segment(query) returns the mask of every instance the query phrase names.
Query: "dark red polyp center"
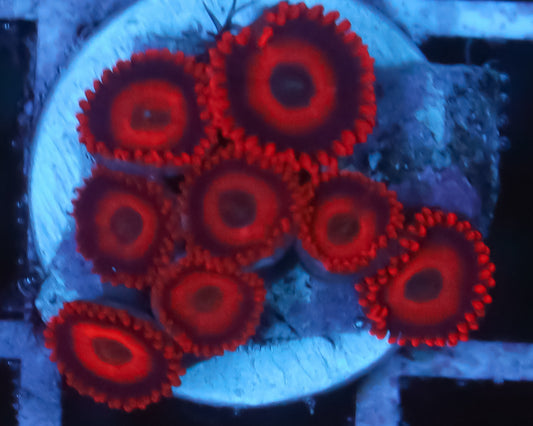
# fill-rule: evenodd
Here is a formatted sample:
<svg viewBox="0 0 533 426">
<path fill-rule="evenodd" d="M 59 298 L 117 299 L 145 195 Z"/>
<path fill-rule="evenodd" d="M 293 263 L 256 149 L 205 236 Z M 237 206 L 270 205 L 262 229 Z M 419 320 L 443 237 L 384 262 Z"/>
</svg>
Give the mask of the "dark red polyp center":
<svg viewBox="0 0 533 426">
<path fill-rule="evenodd" d="M 327 233 L 329 241 L 339 245 L 351 242 L 358 234 L 360 229 L 360 225 L 358 219 L 353 214 L 341 213 L 333 216 L 327 223 Z"/>
<path fill-rule="evenodd" d="M 118 341 L 103 337 L 97 337 L 92 340 L 93 349 L 98 358 L 99 358 L 106 363 L 112 365 L 122 365 L 130 361 L 133 356 L 131 352 L 128 348 Z"/>
<path fill-rule="evenodd" d="M 410 278 L 405 285 L 404 290 L 404 297 L 415 302 L 422 303 L 437 299 L 443 287 L 443 278 L 439 270 L 432 268 L 428 268 L 417 273 Z"/>
<path fill-rule="evenodd" d="M 135 241 L 141 233 L 143 228 L 143 220 L 141 215 L 131 207 L 124 206 L 117 209 L 111 218 L 111 227 L 112 231 L 119 241 L 124 244 L 129 244 Z"/>
<path fill-rule="evenodd" d="M 162 129 L 169 125 L 171 120 L 171 115 L 169 111 L 162 109 L 155 109 L 147 108 L 142 105 L 139 105 L 133 109 L 130 123 L 132 128 L 136 130 L 151 129 Z"/>
<path fill-rule="evenodd" d="M 277 100 L 283 105 L 287 107 L 303 107 L 308 106 L 315 91 L 311 77 L 304 67 L 294 64 L 280 64 L 275 67 L 271 75 L 269 82 L 272 93 Z"/>
<path fill-rule="evenodd" d="M 219 288 L 215 286 L 211 285 L 207 285 L 196 291 L 193 297 L 193 303 L 197 311 L 202 312 L 209 312 L 214 310 L 219 307 L 222 302 L 223 295 Z"/>
<path fill-rule="evenodd" d="M 229 190 L 221 193 L 218 200 L 218 209 L 223 221 L 230 227 L 235 228 L 241 228 L 251 224 L 255 220 L 256 214 L 256 203 L 253 195 L 247 192 L 238 190 Z"/>
</svg>

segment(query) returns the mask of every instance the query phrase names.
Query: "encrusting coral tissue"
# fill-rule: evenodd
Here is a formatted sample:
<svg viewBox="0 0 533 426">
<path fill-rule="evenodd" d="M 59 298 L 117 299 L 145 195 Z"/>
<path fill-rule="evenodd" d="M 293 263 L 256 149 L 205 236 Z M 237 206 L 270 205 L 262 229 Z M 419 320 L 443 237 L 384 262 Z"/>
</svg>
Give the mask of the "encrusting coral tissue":
<svg viewBox="0 0 533 426">
<path fill-rule="evenodd" d="M 421 207 L 419 212 L 405 210 L 393 191 L 358 172 L 339 169 L 338 157 L 352 155 L 354 144 L 364 143 L 376 124 L 373 61 L 359 36 L 334 12 L 325 13 L 323 7 L 281 2 L 235 34 L 223 32 L 205 55 L 194 58 L 177 51 L 154 50 L 138 53 L 105 71 L 80 103 L 79 138 L 98 163 L 73 202 L 78 250 L 107 285 L 131 287 L 143 294 L 151 311 L 105 299 L 67 303 L 45 330 L 46 345 L 68 385 L 110 407 L 132 411 L 171 395 L 171 386 L 178 386 L 185 370 L 181 362 L 183 352 L 198 360 L 232 351 L 247 342 L 259 326 L 268 287 L 256 271 L 277 262 L 291 246 L 297 246 L 302 262 L 329 276 L 357 277 L 350 283 L 369 322 L 371 334 L 401 345 L 452 346 L 467 339 L 491 302 L 490 290 L 495 284 L 489 250 L 470 223 L 452 212 Z M 177 190 L 149 171 L 162 166 L 183 177 Z M 128 164 L 137 172 L 128 174 Z"/>
</svg>

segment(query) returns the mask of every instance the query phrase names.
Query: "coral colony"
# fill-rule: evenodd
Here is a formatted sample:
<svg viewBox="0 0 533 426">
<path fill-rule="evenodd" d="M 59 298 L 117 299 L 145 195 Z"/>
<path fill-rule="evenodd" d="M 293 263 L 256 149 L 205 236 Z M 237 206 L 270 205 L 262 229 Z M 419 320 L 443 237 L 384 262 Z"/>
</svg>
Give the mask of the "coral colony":
<svg viewBox="0 0 533 426">
<path fill-rule="evenodd" d="M 337 157 L 351 155 L 355 144 L 364 143 L 376 122 L 373 61 L 361 40 L 337 12 L 324 13 L 323 7 L 281 2 L 237 34 L 221 33 L 206 65 L 180 52 L 156 49 L 137 54 L 105 71 L 80 103 L 82 112 L 78 114 L 80 140 L 99 162 L 74 201 L 77 248 L 105 283 L 137 289 L 150 299 L 151 313 L 108 300 L 67 302 L 45 331 L 46 345 L 68 385 L 110 407 L 130 411 L 168 397 L 184 373 L 183 354 L 202 359 L 236 349 L 254 335 L 262 314 L 266 291 L 263 281 L 254 271 L 279 260 L 290 246 L 296 246 L 302 263 L 316 273 L 331 279 L 353 277 L 356 272 L 366 278 L 352 283 L 375 336 L 400 345 L 452 346 L 467 339 L 490 302 L 494 268 L 480 233 L 454 213 L 422 208 L 420 212 L 404 211 L 394 192 L 360 173 L 339 170 Z M 183 177 L 177 190 L 151 171 L 156 167 Z"/>
</svg>

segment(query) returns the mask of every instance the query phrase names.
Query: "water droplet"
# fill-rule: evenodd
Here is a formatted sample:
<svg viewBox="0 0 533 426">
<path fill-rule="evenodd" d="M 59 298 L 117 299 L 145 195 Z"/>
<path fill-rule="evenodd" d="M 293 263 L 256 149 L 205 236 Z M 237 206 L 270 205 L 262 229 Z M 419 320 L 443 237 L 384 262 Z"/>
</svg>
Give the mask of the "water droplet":
<svg viewBox="0 0 533 426">
<path fill-rule="evenodd" d="M 33 112 L 33 103 L 30 101 L 29 101 L 25 103 L 24 107 L 24 111 L 26 115 L 31 116 Z"/>
<path fill-rule="evenodd" d="M 309 398 L 311 397 L 304 399 L 304 403 L 306 404 L 309 411 L 310 415 L 314 415 L 316 403 L 316 400 L 313 398 Z"/>
<path fill-rule="evenodd" d="M 381 159 L 381 154 L 380 152 L 377 152 L 369 154 L 369 159 L 368 159 L 371 170 L 375 170 L 378 164 Z"/>
</svg>

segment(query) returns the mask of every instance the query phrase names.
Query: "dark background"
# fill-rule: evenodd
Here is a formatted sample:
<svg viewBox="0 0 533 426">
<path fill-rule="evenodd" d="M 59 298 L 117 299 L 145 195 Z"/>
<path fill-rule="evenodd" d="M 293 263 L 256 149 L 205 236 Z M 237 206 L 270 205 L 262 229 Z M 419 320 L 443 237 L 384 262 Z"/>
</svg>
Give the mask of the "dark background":
<svg viewBox="0 0 533 426">
<path fill-rule="evenodd" d="M 511 141 L 511 148 L 501 155 L 501 193 L 488 241 L 497 270 L 495 274 L 497 286 L 494 292 L 494 302 L 480 331 L 472 336 L 477 339 L 533 343 L 533 287 L 531 278 L 533 233 L 530 195 L 533 181 L 533 44 L 526 42 L 487 42 L 482 40 L 448 39 L 431 39 L 421 46 L 430 61 L 449 64 L 469 63 L 479 65 L 489 62 L 492 66 L 510 75 L 510 103 L 508 107 L 509 122 L 502 131 Z M 33 22 L 0 21 L 0 206 L 0 319 L 22 318 L 23 299 L 17 291 L 17 283 L 29 274 L 26 256 L 27 216 L 24 198 L 26 183 L 23 172 L 23 145 L 31 138 L 31 127 L 24 123 L 20 127 L 17 117 L 26 102 L 31 99 L 32 65 L 35 53 L 30 46 L 36 35 L 36 28 Z M 243 410 L 237 413 L 233 410 L 207 407 L 176 400 L 169 400 L 153 406 L 144 412 L 129 415 L 108 409 L 66 388 L 63 393 L 63 426 L 110 425 L 167 425 L 314 425 L 345 426 L 354 424 L 357 383 L 351 383 L 342 388 L 316 398 L 316 404 L 313 411 L 303 402 L 262 409 Z M 533 385 L 529 383 L 507 383 L 498 385 L 491 382 L 457 382 L 445 379 L 402 378 L 401 385 L 402 415 L 404 425 L 518 425 L 533 424 L 530 403 L 533 399 Z M 15 362 L 0 361 L 0 417 L 2 426 L 16 424 L 14 419 L 18 371 Z"/>
<path fill-rule="evenodd" d="M 17 424 L 16 416 L 17 410 L 16 403 L 17 405 L 16 395 L 19 379 L 20 381 L 20 362 L 16 360 L 10 360 L 0 359 L 0 414 L 1 424 L 4 426 L 16 426 Z"/>
<path fill-rule="evenodd" d="M 24 145 L 29 140 L 31 129 L 25 119 L 20 124 L 18 118 L 26 102 L 31 102 L 32 98 L 31 88 L 33 79 L 32 66 L 35 60 L 35 53 L 36 23 L 27 21 L 0 21 L 0 183 L 0 318 L 22 318 L 23 300 L 17 290 L 17 282 L 26 274 L 27 260 L 26 256 L 27 246 L 27 211 L 25 202 L 26 182 L 24 175 Z"/>
</svg>

